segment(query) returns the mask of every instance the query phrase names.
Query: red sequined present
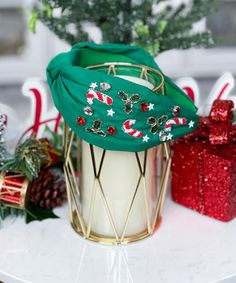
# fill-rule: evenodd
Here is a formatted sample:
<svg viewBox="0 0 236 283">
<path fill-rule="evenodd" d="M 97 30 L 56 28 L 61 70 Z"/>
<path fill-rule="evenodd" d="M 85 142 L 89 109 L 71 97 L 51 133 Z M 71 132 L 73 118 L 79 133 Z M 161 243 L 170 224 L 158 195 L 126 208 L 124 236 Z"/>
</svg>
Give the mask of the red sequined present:
<svg viewBox="0 0 236 283">
<path fill-rule="evenodd" d="M 233 101 L 227 100 L 215 100 L 212 107 L 209 119 L 214 122 L 224 122 L 229 123 L 233 120 L 234 114 L 234 110 L 233 112 L 234 106 L 234 105 Z"/>
<path fill-rule="evenodd" d="M 174 201 L 204 214 L 222 221 L 228 221 L 232 219 L 236 216 L 236 137 L 236 127 L 232 126 L 233 110 L 231 101 L 218 101 L 213 104 L 211 115 L 214 114 L 217 119 L 210 117 L 201 119 L 198 129 L 187 137 L 179 140 L 173 145 L 172 174 L 172 197 Z"/>
</svg>

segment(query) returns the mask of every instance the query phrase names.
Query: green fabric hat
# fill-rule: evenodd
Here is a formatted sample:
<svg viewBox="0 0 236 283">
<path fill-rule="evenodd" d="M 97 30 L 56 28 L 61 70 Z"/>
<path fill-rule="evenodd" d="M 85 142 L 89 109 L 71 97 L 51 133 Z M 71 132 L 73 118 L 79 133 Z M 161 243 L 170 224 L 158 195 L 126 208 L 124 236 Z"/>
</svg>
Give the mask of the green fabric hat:
<svg viewBox="0 0 236 283">
<path fill-rule="evenodd" d="M 54 103 L 66 122 L 79 137 L 87 142 L 109 150 L 118 150 L 136 152 L 145 150 L 161 143 L 173 140 L 190 132 L 196 128 L 198 123 L 197 109 L 184 92 L 180 89 L 167 77 L 162 73 L 151 55 L 139 47 L 119 44 L 107 44 L 99 45 L 92 43 L 78 43 L 69 52 L 60 54 L 51 60 L 47 69 L 47 79 L 52 92 Z M 129 81 L 130 77 L 136 79 L 141 77 L 156 87 L 154 89 Z"/>
</svg>

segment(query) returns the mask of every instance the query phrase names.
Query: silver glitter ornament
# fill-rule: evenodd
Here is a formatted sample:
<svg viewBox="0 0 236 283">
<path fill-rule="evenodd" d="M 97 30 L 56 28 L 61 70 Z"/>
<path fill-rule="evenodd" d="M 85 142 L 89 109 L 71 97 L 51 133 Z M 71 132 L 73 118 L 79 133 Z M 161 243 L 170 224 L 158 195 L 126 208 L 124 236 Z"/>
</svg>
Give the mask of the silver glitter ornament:
<svg viewBox="0 0 236 283">
<path fill-rule="evenodd" d="M 107 91 L 111 89 L 111 85 L 109 83 L 103 82 L 101 83 L 100 84 L 100 89 L 104 91 Z"/>
<path fill-rule="evenodd" d="M 167 135 L 164 131 L 160 131 L 159 136 L 160 141 L 164 142 L 165 141 L 167 140 Z"/>
<path fill-rule="evenodd" d="M 93 111 L 91 107 L 88 106 L 84 108 L 84 113 L 89 116 L 92 116 L 93 115 Z"/>
</svg>

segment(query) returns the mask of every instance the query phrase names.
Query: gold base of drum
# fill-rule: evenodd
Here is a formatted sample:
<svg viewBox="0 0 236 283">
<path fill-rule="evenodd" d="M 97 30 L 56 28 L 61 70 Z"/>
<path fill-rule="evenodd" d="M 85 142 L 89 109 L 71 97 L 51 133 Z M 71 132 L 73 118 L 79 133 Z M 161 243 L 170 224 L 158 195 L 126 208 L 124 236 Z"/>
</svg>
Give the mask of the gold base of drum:
<svg viewBox="0 0 236 283">
<path fill-rule="evenodd" d="M 154 229 L 153 233 L 149 233 L 148 229 L 142 232 L 135 235 L 124 237 L 124 238 L 121 242 L 117 241 L 114 237 L 106 237 L 102 235 L 91 232 L 87 238 L 83 233 L 79 220 L 77 216 L 76 211 L 74 211 L 73 214 L 73 222 L 71 222 L 71 225 L 75 231 L 77 233 L 82 237 L 86 239 L 97 243 L 106 244 L 114 244 L 112 245 L 126 244 L 138 241 L 147 238 L 151 236 L 159 229 L 161 222 L 161 216 L 157 221 L 156 226 Z"/>
</svg>

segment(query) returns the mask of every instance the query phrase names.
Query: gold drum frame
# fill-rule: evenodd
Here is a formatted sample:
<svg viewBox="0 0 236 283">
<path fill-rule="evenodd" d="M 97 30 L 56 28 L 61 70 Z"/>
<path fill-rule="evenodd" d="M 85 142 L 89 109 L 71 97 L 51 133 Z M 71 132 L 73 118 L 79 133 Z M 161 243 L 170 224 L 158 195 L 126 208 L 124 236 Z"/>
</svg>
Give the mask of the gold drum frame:
<svg viewBox="0 0 236 283">
<path fill-rule="evenodd" d="M 121 244 L 136 241 L 151 236 L 157 229 L 161 220 L 161 213 L 166 193 L 171 162 L 170 148 L 168 142 L 142 152 L 127 152 L 111 151 L 100 148 L 79 139 L 67 124 L 64 122 L 64 136 L 63 140 L 64 154 L 64 169 L 67 186 L 67 191 L 71 225 L 75 231 L 85 238 L 97 242 L 111 244 Z M 157 95 L 165 95 L 164 78 L 161 73 L 154 69 L 145 66 L 128 63 L 115 62 L 101 64 L 88 67 L 88 69 L 97 69 L 112 75 L 119 76 L 126 76 L 132 73 L 132 76 L 148 81 L 154 85 L 153 92 Z M 76 152 L 76 156 L 72 156 L 73 152 Z M 71 149 L 76 147 L 76 151 Z"/>
</svg>

